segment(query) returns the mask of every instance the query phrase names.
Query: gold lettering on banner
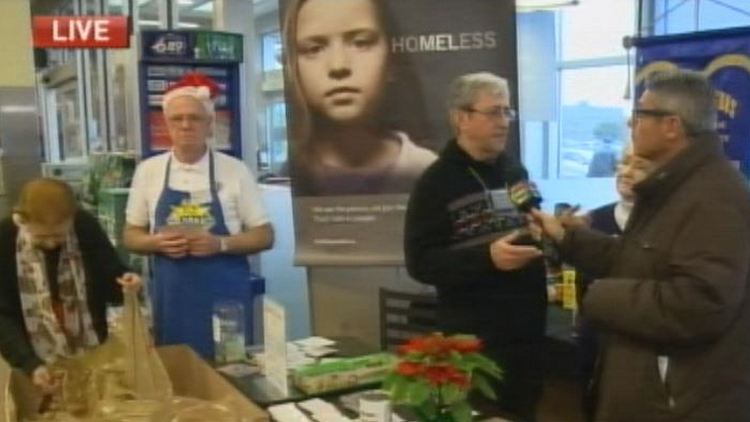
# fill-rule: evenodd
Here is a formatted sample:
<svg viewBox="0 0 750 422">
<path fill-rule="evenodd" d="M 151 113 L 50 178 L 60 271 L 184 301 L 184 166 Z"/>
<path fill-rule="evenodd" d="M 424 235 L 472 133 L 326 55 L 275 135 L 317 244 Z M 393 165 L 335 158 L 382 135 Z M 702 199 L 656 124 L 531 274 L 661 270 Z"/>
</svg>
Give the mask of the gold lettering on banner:
<svg viewBox="0 0 750 422">
<path fill-rule="evenodd" d="M 735 117 L 739 103 L 732 95 L 724 91 L 716 90 L 714 94 L 715 98 L 714 99 L 717 110 L 726 114 L 731 118 L 735 118 Z"/>
<path fill-rule="evenodd" d="M 441 33 L 430 34 L 410 35 L 395 37 L 391 38 L 391 49 L 393 53 L 447 52 L 487 49 L 495 49 L 498 45 L 496 31 L 486 31 L 483 32 Z"/>
</svg>

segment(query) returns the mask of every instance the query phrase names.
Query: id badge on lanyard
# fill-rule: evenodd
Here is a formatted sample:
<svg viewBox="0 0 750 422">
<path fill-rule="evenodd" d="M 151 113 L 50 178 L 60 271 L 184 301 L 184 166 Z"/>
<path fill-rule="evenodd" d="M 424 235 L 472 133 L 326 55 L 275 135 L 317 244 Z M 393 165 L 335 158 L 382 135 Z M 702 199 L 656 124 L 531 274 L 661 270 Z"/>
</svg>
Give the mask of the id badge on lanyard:
<svg viewBox="0 0 750 422">
<path fill-rule="evenodd" d="M 488 191 L 488 199 L 489 205 L 495 212 L 504 213 L 515 213 L 515 207 L 511 202 L 506 189 L 495 189 Z"/>
<path fill-rule="evenodd" d="M 487 191 L 487 198 L 488 206 L 492 211 L 494 226 L 501 231 L 512 230 L 525 226 L 525 220 L 524 216 L 520 214 L 509 198 L 507 189 L 494 189 Z"/>
</svg>

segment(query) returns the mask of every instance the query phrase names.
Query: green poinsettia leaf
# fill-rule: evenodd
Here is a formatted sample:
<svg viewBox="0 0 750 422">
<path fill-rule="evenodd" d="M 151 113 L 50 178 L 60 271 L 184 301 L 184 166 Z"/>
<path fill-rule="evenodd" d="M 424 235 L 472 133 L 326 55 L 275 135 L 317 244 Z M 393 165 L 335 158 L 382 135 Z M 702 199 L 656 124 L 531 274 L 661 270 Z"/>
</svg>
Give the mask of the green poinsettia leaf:
<svg viewBox="0 0 750 422">
<path fill-rule="evenodd" d="M 419 406 L 430 398 L 431 391 L 431 387 L 427 383 L 422 381 L 416 382 L 410 382 L 408 388 L 407 387 L 406 402 L 410 404 Z"/>
<path fill-rule="evenodd" d="M 471 372 L 476 366 L 471 359 L 467 359 L 467 355 L 463 355 L 457 352 L 453 352 L 447 357 L 447 362 L 451 365 L 462 371 L 467 372 Z"/>
<path fill-rule="evenodd" d="M 451 406 L 450 408 L 450 412 L 455 422 L 472 422 L 472 409 L 466 401 L 462 401 Z"/>
<path fill-rule="evenodd" d="M 438 413 L 438 409 L 436 404 L 431 400 L 426 400 L 422 405 L 417 407 L 414 409 L 418 416 L 422 417 L 421 421 L 422 420 L 430 421 L 435 419 Z"/>
<path fill-rule="evenodd" d="M 454 384 L 446 384 L 440 388 L 440 391 L 442 402 L 447 405 L 453 405 L 453 404 L 466 399 L 466 391 L 462 389 L 458 386 Z"/>
<path fill-rule="evenodd" d="M 391 395 L 391 400 L 395 403 L 408 403 L 408 398 L 409 388 L 412 383 L 403 378 L 398 378 L 393 381 L 390 388 L 388 389 Z"/>
<path fill-rule="evenodd" d="M 481 392 L 484 396 L 493 400 L 497 400 L 497 397 L 494 390 L 487 379 L 483 376 L 479 374 L 475 374 L 472 378 L 472 385 Z"/>
<path fill-rule="evenodd" d="M 473 354 L 475 355 L 467 356 L 467 360 L 471 362 L 473 368 L 490 376 L 494 378 L 501 379 L 502 377 L 502 371 L 500 367 L 495 362 L 488 358 L 482 355 L 478 354 Z"/>
<path fill-rule="evenodd" d="M 417 407 L 413 409 L 417 421 L 424 422 L 436 421 L 437 413 L 433 408 L 429 410 L 424 407 Z"/>
<path fill-rule="evenodd" d="M 390 391 L 393 387 L 393 385 L 403 378 L 404 377 L 400 375 L 395 373 L 390 373 L 384 377 L 381 389 Z"/>
</svg>

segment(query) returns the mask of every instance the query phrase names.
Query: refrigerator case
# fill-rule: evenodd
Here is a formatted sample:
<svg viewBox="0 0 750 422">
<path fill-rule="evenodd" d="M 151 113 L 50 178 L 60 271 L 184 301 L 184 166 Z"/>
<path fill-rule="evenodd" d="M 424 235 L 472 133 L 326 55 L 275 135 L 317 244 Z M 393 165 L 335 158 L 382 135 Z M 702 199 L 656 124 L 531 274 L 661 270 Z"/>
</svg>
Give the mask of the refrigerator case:
<svg viewBox="0 0 750 422">
<path fill-rule="evenodd" d="M 164 92 L 187 72 L 201 72 L 212 78 L 222 89 L 222 93 L 215 100 L 216 113 L 212 143 L 216 149 L 241 158 L 240 88 L 239 73 L 239 65 L 242 61 L 242 36 L 238 34 L 210 31 L 195 31 L 187 30 L 165 31 L 142 31 L 139 72 L 139 89 L 141 97 L 142 155 L 147 157 L 169 149 L 171 144 L 161 104 Z"/>
</svg>

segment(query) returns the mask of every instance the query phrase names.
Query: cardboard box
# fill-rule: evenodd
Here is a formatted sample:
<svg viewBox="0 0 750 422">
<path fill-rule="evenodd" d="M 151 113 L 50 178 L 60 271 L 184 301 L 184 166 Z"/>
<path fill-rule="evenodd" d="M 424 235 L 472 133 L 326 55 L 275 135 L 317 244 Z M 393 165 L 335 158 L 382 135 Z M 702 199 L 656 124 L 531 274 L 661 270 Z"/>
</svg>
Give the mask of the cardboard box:
<svg viewBox="0 0 750 422">
<path fill-rule="evenodd" d="M 175 395 L 191 397 L 205 400 L 220 401 L 224 403 L 231 403 L 248 420 L 252 422 L 269 422 L 270 418 L 265 411 L 260 408 L 243 395 L 187 346 L 165 346 L 157 349 L 172 382 Z M 16 372 L 12 384 L 12 388 L 19 415 L 22 418 L 34 415 L 39 406 L 41 400 L 37 393 L 30 384 L 28 378 Z"/>
<path fill-rule="evenodd" d="M 193 350 L 186 346 L 165 346 L 157 349 L 172 382 L 175 395 L 192 397 L 207 400 L 221 400 L 225 402 L 229 400 L 241 410 L 243 416 L 250 417 L 251 422 L 266 422 L 271 421 L 267 413 L 244 396 L 194 352 Z"/>
</svg>

